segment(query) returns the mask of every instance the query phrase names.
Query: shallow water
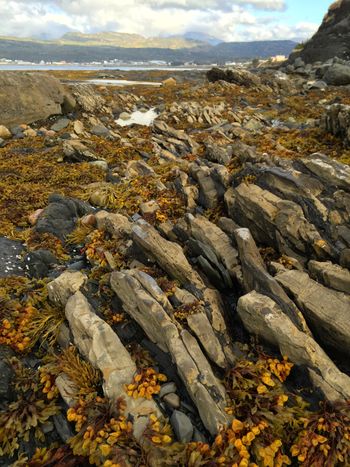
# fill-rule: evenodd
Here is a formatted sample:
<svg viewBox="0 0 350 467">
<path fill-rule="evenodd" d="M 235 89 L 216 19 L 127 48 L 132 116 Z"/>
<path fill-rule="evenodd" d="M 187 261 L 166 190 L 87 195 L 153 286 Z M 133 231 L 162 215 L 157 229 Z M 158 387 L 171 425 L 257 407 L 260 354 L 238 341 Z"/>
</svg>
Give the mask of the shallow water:
<svg viewBox="0 0 350 467">
<path fill-rule="evenodd" d="M 120 119 L 116 120 L 117 124 L 123 127 L 125 126 L 129 126 L 133 124 L 143 125 L 146 126 L 150 126 L 157 117 L 158 113 L 152 108 L 146 112 L 136 111 L 132 113 L 131 112 L 130 118 L 126 120 Z"/>
<path fill-rule="evenodd" d="M 158 87 L 162 85 L 163 84 L 159 82 L 137 81 L 124 80 L 112 79 L 90 79 L 92 80 L 87 80 L 83 82 L 86 83 L 100 85 L 120 86 L 141 85 L 154 86 L 158 86 Z"/>
</svg>

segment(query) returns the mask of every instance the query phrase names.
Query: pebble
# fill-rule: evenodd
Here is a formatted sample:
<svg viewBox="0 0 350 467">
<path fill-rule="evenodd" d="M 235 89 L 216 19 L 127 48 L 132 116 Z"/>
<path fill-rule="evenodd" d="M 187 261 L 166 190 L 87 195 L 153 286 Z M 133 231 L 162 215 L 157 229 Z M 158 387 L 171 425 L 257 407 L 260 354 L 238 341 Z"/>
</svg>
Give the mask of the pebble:
<svg viewBox="0 0 350 467">
<path fill-rule="evenodd" d="M 170 393 L 163 397 L 164 402 L 170 407 L 174 409 L 178 409 L 180 407 L 181 403 L 180 399 L 178 395 L 174 393 Z"/>
<path fill-rule="evenodd" d="M 66 118 L 61 118 L 63 119 L 59 119 L 56 123 L 51 126 L 51 130 L 57 132 L 62 130 L 68 127 L 68 126 L 71 122 L 70 120 Z"/>
<path fill-rule="evenodd" d="M 161 386 L 161 388 L 159 394 L 160 399 L 161 399 L 168 394 L 173 393 L 175 393 L 177 389 L 176 384 L 173 382 L 169 382 Z"/>
<path fill-rule="evenodd" d="M 180 411 L 174 409 L 174 411 L 170 418 L 170 423 L 173 429 L 175 435 L 178 441 L 183 443 L 187 443 L 191 441 L 193 436 L 194 428 L 191 421 L 187 415 Z"/>
</svg>

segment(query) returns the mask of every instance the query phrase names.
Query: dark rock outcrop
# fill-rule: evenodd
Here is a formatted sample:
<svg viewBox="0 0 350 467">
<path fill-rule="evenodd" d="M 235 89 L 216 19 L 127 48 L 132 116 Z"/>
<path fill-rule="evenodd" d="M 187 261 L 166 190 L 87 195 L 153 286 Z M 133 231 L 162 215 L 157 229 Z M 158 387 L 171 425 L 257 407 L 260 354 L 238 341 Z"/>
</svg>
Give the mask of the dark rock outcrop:
<svg viewBox="0 0 350 467">
<path fill-rule="evenodd" d="M 301 57 L 305 63 L 313 63 L 319 60 L 323 62 L 336 56 L 342 59 L 350 59 L 350 0 L 338 0 L 331 5 L 319 29 L 313 37 L 305 45 L 302 50 L 292 53 L 289 60 L 292 64 L 297 57 Z"/>
</svg>

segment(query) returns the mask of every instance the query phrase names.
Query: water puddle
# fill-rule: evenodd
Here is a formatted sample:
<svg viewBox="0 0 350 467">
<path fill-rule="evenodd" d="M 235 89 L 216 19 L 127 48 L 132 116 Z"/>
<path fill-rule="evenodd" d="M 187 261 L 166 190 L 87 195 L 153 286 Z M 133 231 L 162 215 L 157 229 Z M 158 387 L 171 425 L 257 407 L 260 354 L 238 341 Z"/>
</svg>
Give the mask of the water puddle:
<svg viewBox="0 0 350 467">
<path fill-rule="evenodd" d="M 136 124 L 146 126 L 150 126 L 157 117 L 158 113 L 153 108 L 145 112 L 137 111 L 136 111 L 130 114 L 130 117 L 127 119 L 122 119 L 120 118 L 115 122 L 119 125 L 123 127 L 125 126 L 129 126 L 133 124 Z"/>
<path fill-rule="evenodd" d="M 117 86 L 131 86 L 135 85 L 154 86 L 159 87 L 163 84 L 159 82 L 134 81 L 127 80 L 109 79 L 93 79 L 84 81 L 86 83 L 98 85 Z"/>
</svg>

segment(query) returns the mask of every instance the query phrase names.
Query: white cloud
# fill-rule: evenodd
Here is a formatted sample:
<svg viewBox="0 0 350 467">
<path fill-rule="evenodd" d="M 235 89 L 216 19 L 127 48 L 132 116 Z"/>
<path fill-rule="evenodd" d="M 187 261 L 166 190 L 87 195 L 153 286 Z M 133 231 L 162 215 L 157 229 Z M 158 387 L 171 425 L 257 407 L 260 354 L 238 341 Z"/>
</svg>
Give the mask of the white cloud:
<svg viewBox="0 0 350 467">
<path fill-rule="evenodd" d="M 228 41 L 299 38 L 303 39 L 309 37 L 317 29 L 317 25 L 308 23 L 300 23 L 292 27 L 281 22 L 279 14 L 286 8 L 286 0 L 91 0 L 0 0 L 0 35 L 14 35 L 23 37 L 36 36 L 57 37 L 70 30 L 85 32 L 92 32 L 112 30 L 122 32 L 136 33 L 149 36 L 182 34 L 188 31 L 204 32 Z M 263 20 L 269 27 L 262 27 L 262 18 L 258 11 L 271 11 L 274 16 Z"/>
</svg>

